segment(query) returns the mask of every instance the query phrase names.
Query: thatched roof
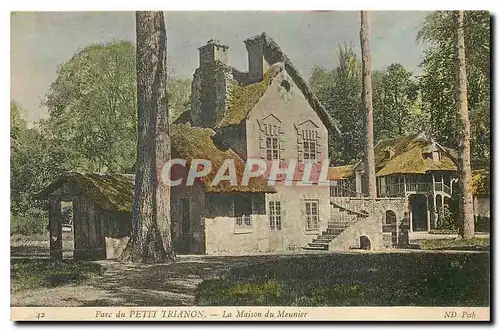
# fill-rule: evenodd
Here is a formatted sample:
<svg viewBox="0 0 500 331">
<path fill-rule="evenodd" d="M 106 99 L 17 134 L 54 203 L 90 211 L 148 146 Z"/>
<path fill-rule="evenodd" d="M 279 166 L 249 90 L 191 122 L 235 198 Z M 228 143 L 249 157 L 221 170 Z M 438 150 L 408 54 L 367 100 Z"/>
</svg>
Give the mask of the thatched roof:
<svg viewBox="0 0 500 331">
<path fill-rule="evenodd" d="M 273 39 L 264 32 L 256 36 L 246 39 L 244 43 L 262 41 L 264 45 L 264 57 L 266 61 L 270 66 L 262 82 L 245 85 L 242 81 L 246 80 L 247 76 L 237 70 L 233 70 L 233 76 L 236 72 L 235 80 L 239 83 L 234 86 L 235 90 L 232 94 L 234 99 L 235 105 L 228 107 L 227 113 L 216 126 L 218 128 L 233 124 L 237 124 L 244 120 L 251 110 L 260 99 L 271 82 L 278 72 L 275 70 L 282 70 L 283 64 L 286 71 L 303 94 L 311 106 L 318 115 L 324 124 L 329 130 L 333 130 L 340 133 L 337 125 L 309 87 L 306 81 L 299 72 L 288 57 Z M 241 97 L 238 93 L 244 93 Z M 236 113 L 232 114 L 233 110 Z"/>
<path fill-rule="evenodd" d="M 263 177 L 251 178 L 248 186 L 230 186 L 229 181 L 222 181 L 216 186 L 211 186 L 210 184 L 218 170 L 222 165 L 226 159 L 234 159 L 237 177 L 239 185 L 241 180 L 245 166 L 244 160 L 240 157 L 231 149 L 223 150 L 219 148 L 214 144 L 213 137 L 216 133 L 212 129 L 196 127 L 192 127 L 185 124 L 173 124 L 170 128 L 172 147 L 179 155 L 180 158 L 186 159 L 188 163 L 194 159 L 204 159 L 212 161 L 212 170 L 210 174 L 206 176 L 206 180 L 202 181 L 207 192 L 218 192 L 222 193 L 227 192 L 256 192 L 271 193 L 276 191 L 273 188 L 268 186 L 267 180 Z"/>
<path fill-rule="evenodd" d="M 385 176 L 395 174 L 424 174 L 431 171 L 456 171 L 457 169 L 455 162 L 455 151 L 444 147 L 435 142 L 431 136 L 424 132 L 406 136 L 382 140 L 374 147 L 376 176 Z M 424 154 L 437 149 L 441 155 L 440 161 L 424 157 Z M 360 160 L 355 167 L 356 170 L 362 169 L 362 163 Z"/>
<path fill-rule="evenodd" d="M 266 91 L 268 87 L 272 82 L 273 78 L 283 69 L 279 64 L 275 64 L 268 69 L 265 73 L 262 81 L 246 85 L 241 85 L 235 81 L 232 86 L 232 97 L 228 105 L 227 111 L 224 115 L 215 125 L 215 129 L 226 127 L 226 126 L 238 124 L 243 121 L 261 98 Z"/>
<path fill-rule="evenodd" d="M 328 179 L 331 180 L 336 180 L 348 178 L 352 177 L 354 174 L 354 165 L 343 165 L 345 166 L 329 167 L 328 174 Z"/>
<path fill-rule="evenodd" d="M 489 170 L 485 169 L 480 169 L 472 171 L 473 189 L 473 195 L 476 196 L 488 196 L 490 195 L 491 187 L 490 174 Z"/>
<path fill-rule="evenodd" d="M 90 198 L 93 203 L 102 208 L 108 210 L 112 210 L 124 212 L 131 212 L 132 208 L 133 194 L 133 176 L 129 175 L 117 175 L 73 172 L 69 172 L 62 175 L 55 181 L 50 184 L 37 195 L 37 198 L 41 200 L 47 200 L 53 192 L 60 188 L 64 183 L 71 183 L 75 185 L 77 191 Z"/>
</svg>

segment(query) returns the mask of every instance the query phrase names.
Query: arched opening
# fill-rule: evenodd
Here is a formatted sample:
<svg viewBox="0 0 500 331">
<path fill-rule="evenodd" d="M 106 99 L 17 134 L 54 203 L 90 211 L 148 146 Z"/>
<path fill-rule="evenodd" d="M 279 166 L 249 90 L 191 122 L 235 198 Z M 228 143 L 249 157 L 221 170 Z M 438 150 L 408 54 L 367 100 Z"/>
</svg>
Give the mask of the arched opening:
<svg viewBox="0 0 500 331">
<path fill-rule="evenodd" d="M 385 215 L 385 223 L 388 225 L 395 225 L 396 223 L 396 215 L 394 211 L 390 210 L 386 210 Z"/>
<path fill-rule="evenodd" d="M 386 231 L 391 233 L 391 243 L 392 247 L 397 246 L 398 242 L 397 223 L 397 218 L 395 212 L 391 210 L 386 210 L 385 215 L 385 217 Z"/>
<path fill-rule="evenodd" d="M 366 236 L 361 236 L 359 240 L 360 242 L 360 249 L 367 250 L 371 250 L 371 243 L 368 237 Z"/>
</svg>

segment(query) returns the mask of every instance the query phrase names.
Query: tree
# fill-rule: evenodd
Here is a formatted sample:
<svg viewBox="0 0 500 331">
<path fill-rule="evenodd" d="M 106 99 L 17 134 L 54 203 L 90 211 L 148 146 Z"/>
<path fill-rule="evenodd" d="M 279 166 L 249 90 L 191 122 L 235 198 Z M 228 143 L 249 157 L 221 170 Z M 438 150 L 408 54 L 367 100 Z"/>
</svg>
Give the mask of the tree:
<svg viewBox="0 0 500 331">
<path fill-rule="evenodd" d="M 164 17 L 162 12 L 136 12 L 136 39 L 137 43 L 136 56 L 138 112 L 137 168 L 136 172 L 133 211 L 133 218 L 134 230 L 128 245 L 123 254 L 121 259 L 139 262 L 158 262 L 174 259 L 170 229 L 170 187 L 159 182 L 159 177 L 163 166 L 170 158 L 170 142 L 168 116 L 167 77 L 167 38 Z"/>
<path fill-rule="evenodd" d="M 395 63 L 388 66 L 386 70 L 373 72 L 372 76 L 373 80 L 373 99 L 374 117 L 375 141 L 413 133 L 418 121 L 421 126 L 422 113 L 417 111 L 421 108 L 418 104 L 418 85 L 411 72 L 407 70 L 399 63 Z"/>
<path fill-rule="evenodd" d="M 47 184 L 58 176 L 63 170 L 62 165 L 58 158 L 57 149 L 53 149 L 48 140 L 35 128 L 28 128 L 27 124 L 22 115 L 23 111 L 21 106 L 12 101 L 10 108 L 10 119 L 11 123 L 10 142 L 10 187 L 11 213 L 15 215 L 24 215 L 34 212 L 42 207 L 40 202 L 36 200 L 34 196 L 38 192 Z"/>
<path fill-rule="evenodd" d="M 366 11 L 361 11 L 361 21 L 360 36 L 362 59 L 362 101 L 365 113 L 365 119 L 364 123 L 365 131 L 364 160 L 364 175 L 367 186 L 367 193 L 371 199 L 375 199 L 377 194 L 375 175 L 374 143 L 373 130 L 373 112 L 372 97 L 371 74 L 370 32 L 369 15 Z"/>
<path fill-rule="evenodd" d="M 330 161 L 332 165 L 340 165 L 354 163 L 358 161 L 362 154 L 364 137 L 361 128 L 363 124 L 363 116 L 361 104 L 361 64 L 354 51 L 351 45 L 345 44 L 338 47 L 338 59 L 339 65 L 332 70 L 327 70 L 318 67 L 314 67 L 310 81 L 311 87 L 331 116 L 337 120 L 342 134 L 340 137 L 331 137 L 329 140 L 329 149 Z"/>
<path fill-rule="evenodd" d="M 136 120 L 137 122 L 136 104 L 134 47 L 131 43 L 124 41 L 117 41 L 111 43 L 86 47 L 61 66 L 56 80 L 51 86 L 45 104 L 49 110 L 50 117 L 41 123 L 42 131 L 54 144 L 65 150 L 66 169 L 93 172 L 122 173 L 133 165 L 135 158 L 135 144 L 137 135 Z"/>
<path fill-rule="evenodd" d="M 49 109 L 50 117 L 40 123 L 43 134 L 51 140 L 56 148 L 61 150 L 62 162 L 66 169 L 79 171 L 117 173 L 129 172 L 136 160 L 137 122 L 137 106 L 135 60 L 135 45 L 127 41 L 117 41 L 85 47 L 60 67 L 56 81 L 52 84 L 45 103 Z M 172 121 L 185 110 L 190 98 L 191 80 L 187 79 L 169 77 L 167 86 L 170 103 L 169 107 Z"/>
<path fill-rule="evenodd" d="M 168 92 L 169 108 L 169 122 L 171 123 L 177 119 L 182 113 L 190 108 L 191 80 L 189 79 L 174 78 L 168 77 L 167 88 Z"/>
<path fill-rule="evenodd" d="M 464 37 L 464 11 L 458 11 L 454 13 L 455 35 L 455 66 L 456 80 L 455 99 L 458 116 L 457 138 L 458 160 L 459 208 L 460 220 L 459 235 L 466 239 L 474 237 L 474 223 L 472 193 L 472 176 L 470 160 L 470 126 L 467 102 L 467 85 L 466 62 L 466 57 Z"/>
<path fill-rule="evenodd" d="M 422 100 L 425 107 L 429 109 L 433 133 L 438 142 L 448 147 L 457 148 L 456 132 L 457 112 L 453 110 L 455 106 L 454 92 L 455 88 L 455 62 L 454 58 L 455 48 L 453 13 L 449 11 L 439 11 L 428 14 L 416 39 L 426 43 L 427 47 L 421 65 L 423 72 L 419 80 Z M 467 54 L 466 68 L 467 72 L 468 100 L 469 115 L 471 120 L 471 163 L 474 168 L 490 167 L 490 99 L 490 14 L 485 11 L 466 11 L 464 15 L 464 43 Z"/>
</svg>

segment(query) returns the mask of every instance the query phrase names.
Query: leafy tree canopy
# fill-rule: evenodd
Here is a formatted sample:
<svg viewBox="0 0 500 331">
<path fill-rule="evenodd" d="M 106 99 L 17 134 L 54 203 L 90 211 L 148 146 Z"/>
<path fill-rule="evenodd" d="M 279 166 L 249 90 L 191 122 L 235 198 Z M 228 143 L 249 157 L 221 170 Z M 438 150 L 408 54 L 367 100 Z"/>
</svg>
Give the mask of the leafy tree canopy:
<svg viewBox="0 0 500 331">
<path fill-rule="evenodd" d="M 423 72 L 419 82 L 423 101 L 429 109 L 433 133 L 439 142 L 450 147 L 457 147 L 456 126 L 456 110 L 454 96 L 455 80 L 454 55 L 455 49 L 452 11 L 440 11 L 429 14 L 423 23 L 417 39 L 430 44 L 426 50 L 421 65 Z M 471 124 L 471 142 L 472 162 L 474 167 L 488 167 L 490 158 L 490 51 L 490 14 L 485 11 L 466 11 L 464 21 L 465 44 L 469 115 Z"/>
</svg>

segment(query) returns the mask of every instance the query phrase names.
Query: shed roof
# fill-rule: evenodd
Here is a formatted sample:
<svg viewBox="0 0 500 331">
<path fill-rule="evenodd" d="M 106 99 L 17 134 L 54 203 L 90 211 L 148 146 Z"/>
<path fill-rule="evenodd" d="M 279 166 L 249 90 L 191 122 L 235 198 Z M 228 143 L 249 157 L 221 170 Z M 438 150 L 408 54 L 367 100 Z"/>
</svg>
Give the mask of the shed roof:
<svg viewBox="0 0 500 331">
<path fill-rule="evenodd" d="M 96 205 L 104 209 L 127 212 L 131 212 L 132 208 L 133 192 L 134 181 L 132 175 L 118 175 L 74 172 L 67 172 L 61 176 L 38 193 L 37 198 L 41 200 L 46 200 L 58 189 L 66 183 L 72 183 L 76 186 L 77 190 L 84 193 Z"/>
</svg>

